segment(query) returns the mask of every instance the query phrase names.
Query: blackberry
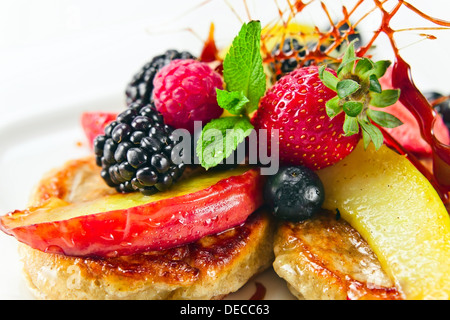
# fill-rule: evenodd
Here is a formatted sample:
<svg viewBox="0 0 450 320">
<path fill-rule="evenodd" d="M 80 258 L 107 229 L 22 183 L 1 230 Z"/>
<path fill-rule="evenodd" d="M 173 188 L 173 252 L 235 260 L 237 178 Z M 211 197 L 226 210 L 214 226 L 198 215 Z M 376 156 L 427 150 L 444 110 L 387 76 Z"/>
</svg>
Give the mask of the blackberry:
<svg viewBox="0 0 450 320">
<path fill-rule="evenodd" d="M 275 74 L 276 72 L 276 80 L 278 80 L 284 75 L 292 71 L 297 68 L 299 59 L 302 59 L 306 54 L 306 50 L 304 46 L 300 44 L 298 40 L 294 38 L 286 38 L 281 48 L 279 42 L 272 51 L 272 56 L 278 57 L 281 53 L 284 55 L 290 55 L 294 52 L 297 52 L 297 57 L 284 58 L 280 59 L 276 59 L 275 62 L 270 65 L 270 67 Z"/>
<path fill-rule="evenodd" d="M 156 56 L 150 61 L 144 65 L 138 73 L 134 75 L 131 81 L 126 88 L 126 101 L 127 105 L 140 100 L 143 104 L 148 104 L 152 101 L 153 80 L 157 72 L 163 67 L 168 64 L 173 60 L 178 59 L 195 59 L 195 57 L 190 53 L 186 51 L 179 51 L 171 49 L 160 55 Z"/>
<path fill-rule="evenodd" d="M 362 43 L 362 36 L 357 28 L 354 28 L 354 32 L 348 35 L 347 34 L 346 40 L 349 42 L 355 41 L 354 43 L 355 49 L 361 47 Z M 347 32 L 350 27 L 348 24 L 349 23 L 344 23 L 339 29 L 340 35 L 342 36 Z M 338 46 L 337 50 L 339 51 L 342 45 L 342 44 Z"/>
<path fill-rule="evenodd" d="M 165 124 L 161 115 L 156 109 L 152 103 L 145 105 L 139 102 L 130 104 L 126 110 L 119 114 L 115 120 L 105 127 L 104 135 L 99 135 L 94 141 L 94 150 L 96 157 L 97 165 L 101 166 L 101 176 L 108 185 L 123 193 L 139 191 L 145 195 L 149 195 L 168 189 L 175 181 L 181 177 L 185 167 L 185 163 L 175 164 L 172 160 L 172 150 L 175 144 L 172 134 L 173 128 Z"/>
<path fill-rule="evenodd" d="M 315 42 L 306 44 L 306 46 L 300 43 L 297 39 L 288 37 L 284 41 L 280 51 L 280 44 L 278 43 L 274 48 L 271 53 L 275 58 L 275 61 L 270 64 L 271 71 L 275 74 L 275 80 L 279 80 L 283 76 L 291 72 L 296 69 L 299 65 L 300 60 L 303 66 L 310 66 L 313 61 L 311 60 L 306 61 L 302 61 L 305 57 L 308 50 L 309 51 L 314 50 L 314 47 L 318 44 Z M 325 46 L 321 45 L 319 49 L 320 51 L 324 51 L 326 48 Z M 282 56 L 290 56 L 289 58 L 285 58 Z M 297 55 L 291 56 L 294 52 Z M 282 53 L 281 58 L 277 58 L 281 55 L 279 54 Z"/>
<path fill-rule="evenodd" d="M 301 60 L 303 66 L 310 66 L 314 60 L 302 61 L 305 58 L 307 51 L 314 51 L 317 44 L 316 40 L 305 44 L 300 43 L 296 38 L 286 37 L 280 49 L 280 43 L 276 44 L 271 54 L 275 58 L 275 62 L 271 63 L 270 66 L 271 71 L 275 74 L 275 80 L 279 80 L 281 77 L 297 68 Z M 347 41 L 350 42 L 355 40 L 355 48 L 359 48 L 362 43 L 362 37 L 358 30 L 355 28 L 352 34 L 347 35 Z M 322 43 L 318 49 L 324 53 L 328 46 L 333 43 L 334 39 L 332 36 L 328 41 Z M 343 36 L 349 28 L 349 24 L 345 23 L 339 29 L 340 35 Z M 342 47 L 341 43 L 335 50 L 339 52 Z M 291 56 L 288 58 L 283 56 Z M 293 56 L 291 55 L 297 53 Z"/>
</svg>

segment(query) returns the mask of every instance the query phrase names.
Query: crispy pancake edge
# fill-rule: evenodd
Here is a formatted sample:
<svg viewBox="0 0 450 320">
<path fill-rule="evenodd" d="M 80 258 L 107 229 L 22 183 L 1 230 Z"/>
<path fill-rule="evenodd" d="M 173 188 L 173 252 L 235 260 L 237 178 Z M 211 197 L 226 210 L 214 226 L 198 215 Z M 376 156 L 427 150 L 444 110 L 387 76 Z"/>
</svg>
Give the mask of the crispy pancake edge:
<svg viewBox="0 0 450 320">
<path fill-rule="evenodd" d="M 312 218 L 299 223 L 287 222 L 280 223 L 276 232 L 274 243 L 275 260 L 273 266 L 276 273 L 287 281 L 289 290 L 299 299 L 338 299 L 403 299 L 391 280 L 382 269 L 378 259 L 367 243 L 354 228 L 342 219 L 337 220 L 333 213 L 324 211 L 317 214 Z"/>
</svg>

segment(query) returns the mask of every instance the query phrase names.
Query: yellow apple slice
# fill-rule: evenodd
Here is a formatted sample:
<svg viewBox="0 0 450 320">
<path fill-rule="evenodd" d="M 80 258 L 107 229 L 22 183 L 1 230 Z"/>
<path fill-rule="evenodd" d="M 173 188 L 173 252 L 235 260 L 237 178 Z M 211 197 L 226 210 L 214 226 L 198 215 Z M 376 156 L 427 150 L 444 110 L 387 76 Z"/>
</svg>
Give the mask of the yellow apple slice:
<svg viewBox="0 0 450 320">
<path fill-rule="evenodd" d="M 450 217 L 437 193 L 426 178 L 404 157 L 385 146 L 376 151 L 371 144 L 366 151 L 361 142 L 353 153 L 335 165 L 318 171 L 325 188 L 325 201 L 323 206 L 327 209 L 334 210 L 338 209 L 342 217 L 352 225 L 366 240 L 377 255 L 383 268 L 394 280 L 406 299 L 450 299 Z"/>
</svg>

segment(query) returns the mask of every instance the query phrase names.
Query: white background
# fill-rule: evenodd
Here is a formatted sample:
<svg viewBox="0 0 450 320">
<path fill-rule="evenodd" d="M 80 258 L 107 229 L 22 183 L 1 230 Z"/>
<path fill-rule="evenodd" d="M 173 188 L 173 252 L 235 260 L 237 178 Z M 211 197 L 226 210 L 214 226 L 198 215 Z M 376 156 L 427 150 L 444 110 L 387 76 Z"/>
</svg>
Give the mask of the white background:
<svg viewBox="0 0 450 320">
<path fill-rule="evenodd" d="M 135 72 L 155 55 L 171 48 L 182 50 L 187 49 L 197 56 L 207 35 L 210 23 L 215 21 L 218 46 L 226 46 L 238 31 L 242 22 L 248 19 L 242 0 L 206 0 L 186 1 L 180 0 L 150 1 L 140 0 L 118 1 L 108 0 L 0 0 L 0 214 L 25 207 L 28 193 L 44 172 L 65 160 L 85 154 L 87 149 L 75 148 L 75 140 L 82 140 L 82 133 L 78 125 L 81 112 L 88 110 L 118 110 L 124 107 L 124 88 Z M 450 93 L 448 82 L 450 42 L 450 31 L 413 31 L 399 33 L 397 37 L 402 56 L 411 64 L 416 85 L 423 90 L 435 89 L 446 94 Z M 14 239 L 0 233 L 0 298 L 28 298 L 20 274 Z M 410 0 L 410 2 L 429 15 L 450 21 L 450 0 Z M 252 19 L 260 19 L 263 25 L 277 17 L 274 0 L 247 0 Z M 428 27 L 429 23 L 403 8 L 395 20 L 394 28 Z M 356 2 L 344 0 L 325 0 L 333 15 L 340 16 L 340 6 Z M 312 12 L 305 15 L 305 21 L 324 27 L 328 24 L 323 15 Z M 359 27 L 366 36 L 379 26 L 375 15 Z M 390 58 L 391 54 L 382 38 L 377 44 L 377 57 Z M 423 40 L 422 32 L 436 35 L 438 40 Z M 230 5 L 236 10 L 237 14 L 230 9 Z M 278 0 L 280 6 L 285 2 Z"/>
<path fill-rule="evenodd" d="M 243 0 L 197 0 L 193 1 L 171 0 L 159 1 L 137 0 L 125 1 L 109 0 L 0 0 L 0 124 L 27 113 L 64 107 L 68 105 L 82 104 L 89 109 L 88 100 L 114 96 L 122 99 L 125 85 L 137 70 L 154 55 L 168 48 L 188 49 L 199 54 L 202 42 L 206 38 L 210 22 L 216 22 L 216 34 L 219 44 L 225 45 L 239 29 L 241 23 L 226 3 L 232 4 L 242 19 L 248 18 L 242 5 Z M 438 40 L 420 41 L 419 31 L 398 34 L 404 39 L 405 48 L 401 51 L 413 67 L 416 84 L 425 90 L 434 82 L 439 89 L 449 92 L 445 75 L 450 71 L 448 60 L 450 45 L 450 31 L 425 31 L 438 36 Z M 432 16 L 450 20 L 450 0 L 410 0 L 416 6 Z M 261 19 L 263 24 L 276 17 L 275 0 L 247 0 L 253 19 Z M 395 20 L 401 28 L 430 25 L 404 9 Z M 309 16 L 314 23 L 324 26 L 324 15 Z M 365 25 L 362 31 L 371 31 L 378 25 L 368 18 L 369 23 Z M 326 1 L 331 6 L 351 3 L 355 1 Z M 186 29 L 194 29 L 195 35 Z M 277 0 L 282 5 L 284 0 Z"/>
</svg>

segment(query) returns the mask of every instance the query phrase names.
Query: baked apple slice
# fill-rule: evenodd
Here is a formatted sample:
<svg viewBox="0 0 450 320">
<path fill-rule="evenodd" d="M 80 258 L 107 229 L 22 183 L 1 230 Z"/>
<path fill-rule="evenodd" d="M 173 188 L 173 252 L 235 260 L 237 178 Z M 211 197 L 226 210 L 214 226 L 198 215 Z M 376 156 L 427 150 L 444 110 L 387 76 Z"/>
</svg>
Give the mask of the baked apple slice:
<svg viewBox="0 0 450 320">
<path fill-rule="evenodd" d="M 377 152 L 371 144 L 366 151 L 361 142 L 349 156 L 333 166 L 317 171 L 325 187 L 324 208 L 334 211 L 338 209 L 342 217 L 354 227 L 365 239 L 377 255 L 384 270 L 392 277 L 406 299 L 450 299 L 450 217 L 437 193 L 426 178 L 404 157 L 383 145 Z"/>
<path fill-rule="evenodd" d="M 165 249 L 197 240 L 202 237 L 220 232 L 244 222 L 248 216 L 263 204 L 262 192 L 263 184 L 259 169 L 246 167 L 239 167 L 233 170 L 204 173 L 181 181 L 167 191 L 150 196 L 145 196 L 140 193 L 116 194 L 90 201 L 72 205 L 59 199 L 50 199 L 44 206 L 10 213 L 0 218 L 0 229 L 6 233 L 14 236 L 20 241 L 36 249 L 46 252 L 77 256 L 100 256 L 107 257 L 133 254 L 145 251 Z"/>
</svg>

